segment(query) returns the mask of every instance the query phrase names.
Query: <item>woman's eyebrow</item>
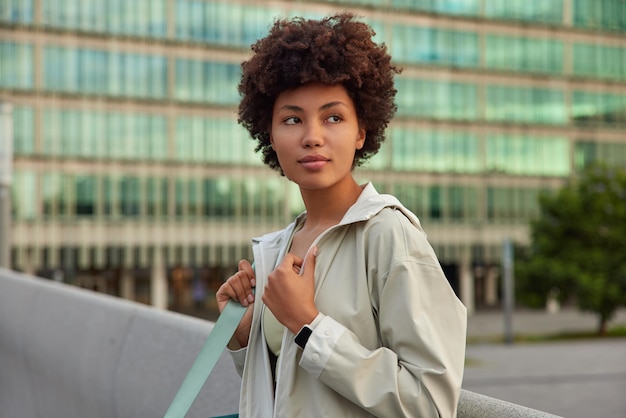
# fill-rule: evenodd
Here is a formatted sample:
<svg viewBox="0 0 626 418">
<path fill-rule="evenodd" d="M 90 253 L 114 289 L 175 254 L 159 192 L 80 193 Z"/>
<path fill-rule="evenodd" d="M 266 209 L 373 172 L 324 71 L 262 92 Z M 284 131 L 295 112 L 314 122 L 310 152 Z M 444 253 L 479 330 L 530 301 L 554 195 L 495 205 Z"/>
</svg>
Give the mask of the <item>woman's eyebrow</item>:
<svg viewBox="0 0 626 418">
<path fill-rule="evenodd" d="M 344 102 L 340 101 L 335 101 L 322 105 L 320 108 L 320 110 L 325 110 L 333 107 L 338 105 L 343 106 L 347 106 Z"/>
<path fill-rule="evenodd" d="M 320 107 L 319 110 L 326 110 L 333 107 L 338 106 L 347 106 L 344 102 L 340 101 L 334 101 L 325 104 Z M 304 109 L 296 105 L 282 105 L 279 110 L 285 110 L 298 112 L 302 112 L 305 110 Z"/>
<path fill-rule="evenodd" d="M 283 105 L 285 106 L 281 106 L 279 110 L 287 110 L 292 111 L 301 112 L 304 110 L 300 107 L 295 105 Z"/>
</svg>

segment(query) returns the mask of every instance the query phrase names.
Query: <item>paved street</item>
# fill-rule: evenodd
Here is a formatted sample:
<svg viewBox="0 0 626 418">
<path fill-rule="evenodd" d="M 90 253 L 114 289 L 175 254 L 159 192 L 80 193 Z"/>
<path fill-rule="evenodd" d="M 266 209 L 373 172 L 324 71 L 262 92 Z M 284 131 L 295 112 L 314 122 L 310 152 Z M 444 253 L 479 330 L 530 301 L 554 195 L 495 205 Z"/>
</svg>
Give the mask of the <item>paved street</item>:
<svg viewBox="0 0 626 418">
<path fill-rule="evenodd" d="M 569 418 L 607 417 L 616 418 L 626 418 L 626 338 L 612 340 L 591 340 L 562 343 L 502 345 L 469 345 L 466 356 L 468 360 L 463 385 L 465 389 Z"/>
<path fill-rule="evenodd" d="M 591 332 L 597 329 L 598 321 L 595 315 L 588 313 L 583 313 L 574 308 L 567 308 L 553 314 L 549 314 L 542 310 L 518 310 L 513 315 L 512 326 L 514 334 L 529 335 L 540 335 L 555 334 L 567 332 Z M 468 338 L 469 342 L 484 340 L 494 336 L 502 336 L 504 328 L 504 319 L 502 311 L 497 310 L 477 311 L 468 317 Z M 626 326 L 626 309 L 620 309 L 611 322 L 610 326 Z"/>
<path fill-rule="evenodd" d="M 463 387 L 468 390 L 570 418 L 606 417 L 615 418 L 626 418 L 626 338 L 531 343 L 507 345 L 499 344 L 469 344 L 466 353 L 467 363 Z M 578 313 L 572 309 L 553 315 L 537 312 L 516 312 L 513 322 L 514 334 L 541 335 L 563 332 L 588 331 L 596 328 L 595 316 Z M 488 313 L 483 312 L 470 317 L 468 327 L 468 337 L 479 341 L 488 337 L 502 334 L 503 322 L 501 313 L 494 312 Z M 626 312 L 622 309 L 612 324 L 626 324 Z"/>
</svg>

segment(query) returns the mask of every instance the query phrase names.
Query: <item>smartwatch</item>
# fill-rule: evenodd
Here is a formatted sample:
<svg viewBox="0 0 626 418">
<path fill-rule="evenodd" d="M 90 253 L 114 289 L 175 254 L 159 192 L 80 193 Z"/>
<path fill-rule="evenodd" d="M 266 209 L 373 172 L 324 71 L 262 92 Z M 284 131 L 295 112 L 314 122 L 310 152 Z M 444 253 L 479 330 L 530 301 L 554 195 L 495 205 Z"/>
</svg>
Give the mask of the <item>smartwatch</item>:
<svg viewBox="0 0 626 418">
<path fill-rule="evenodd" d="M 313 331 L 313 329 L 308 325 L 304 325 L 300 330 L 295 337 L 295 342 L 300 348 L 304 349 Z"/>
</svg>

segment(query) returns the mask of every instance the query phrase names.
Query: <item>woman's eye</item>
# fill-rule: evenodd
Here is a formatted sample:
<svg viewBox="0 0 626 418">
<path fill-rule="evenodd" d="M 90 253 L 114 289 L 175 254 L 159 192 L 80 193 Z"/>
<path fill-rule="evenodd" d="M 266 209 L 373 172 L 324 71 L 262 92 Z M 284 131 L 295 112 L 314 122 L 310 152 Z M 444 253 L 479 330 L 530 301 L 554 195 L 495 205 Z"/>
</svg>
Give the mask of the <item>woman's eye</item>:
<svg viewBox="0 0 626 418">
<path fill-rule="evenodd" d="M 327 120 L 328 122 L 333 123 L 339 123 L 341 121 L 341 117 L 337 115 L 333 115 L 327 118 Z"/>
<path fill-rule="evenodd" d="M 289 117 L 284 119 L 284 123 L 288 125 L 292 125 L 296 124 L 300 122 L 300 120 L 299 118 L 294 116 L 295 117 Z"/>
</svg>

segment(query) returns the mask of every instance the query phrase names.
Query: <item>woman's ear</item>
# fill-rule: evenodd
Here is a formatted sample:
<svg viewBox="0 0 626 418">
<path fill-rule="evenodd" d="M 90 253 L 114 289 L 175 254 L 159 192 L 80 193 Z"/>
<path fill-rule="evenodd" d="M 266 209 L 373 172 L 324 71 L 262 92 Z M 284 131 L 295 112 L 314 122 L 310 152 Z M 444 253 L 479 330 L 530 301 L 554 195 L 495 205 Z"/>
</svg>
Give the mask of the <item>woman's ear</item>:
<svg viewBox="0 0 626 418">
<path fill-rule="evenodd" d="M 366 137 L 366 129 L 364 128 L 359 128 L 357 140 L 356 145 L 356 149 L 362 149 L 364 145 Z"/>
</svg>

